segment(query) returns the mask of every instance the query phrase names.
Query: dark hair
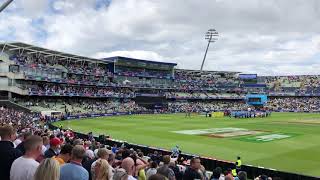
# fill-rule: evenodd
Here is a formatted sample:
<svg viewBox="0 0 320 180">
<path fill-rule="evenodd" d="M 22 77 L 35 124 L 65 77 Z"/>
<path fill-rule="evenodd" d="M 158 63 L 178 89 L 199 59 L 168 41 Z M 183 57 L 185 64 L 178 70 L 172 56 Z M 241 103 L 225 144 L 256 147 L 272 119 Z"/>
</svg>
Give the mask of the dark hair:
<svg viewBox="0 0 320 180">
<path fill-rule="evenodd" d="M 212 178 L 216 179 L 219 179 L 220 178 L 220 174 L 218 170 L 216 169 L 214 169 L 212 173 L 212 175 L 210 179 L 214 179 Z"/>
<path fill-rule="evenodd" d="M 244 171 L 240 171 L 238 174 L 238 176 L 239 180 L 247 180 L 247 173 Z"/>
<path fill-rule="evenodd" d="M 156 168 L 158 166 L 157 162 L 153 161 L 151 163 L 151 168 Z"/>
<path fill-rule="evenodd" d="M 74 147 L 70 144 L 66 144 L 61 147 L 61 151 L 60 154 L 70 154 L 70 156 L 73 148 Z"/>
<path fill-rule="evenodd" d="M 195 160 L 200 160 L 200 158 L 198 157 L 193 157 L 190 162 L 190 164 L 196 163 L 195 162 Z"/>
<path fill-rule="evenodd" d="M 157 173 L 157 174 L 152 175 L 147 179 L 150 180 L 166 180 L 166 177 L 162 175 Z"/>
</svg>

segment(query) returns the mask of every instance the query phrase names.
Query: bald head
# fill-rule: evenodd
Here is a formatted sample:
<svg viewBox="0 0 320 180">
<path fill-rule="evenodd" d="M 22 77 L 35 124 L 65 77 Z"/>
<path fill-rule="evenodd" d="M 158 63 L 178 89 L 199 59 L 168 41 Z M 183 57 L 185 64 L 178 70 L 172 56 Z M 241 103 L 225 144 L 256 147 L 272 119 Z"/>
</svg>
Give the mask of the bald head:
<svg viewBox="0 0 320 180">
<path fill-rule="evenodd" d="M 134 160 L 130 157 L 125 158 L 122 162 L 121 167 L 126 170 L 129 175 L 133 175 L 134 169 Z"/>
</svg>

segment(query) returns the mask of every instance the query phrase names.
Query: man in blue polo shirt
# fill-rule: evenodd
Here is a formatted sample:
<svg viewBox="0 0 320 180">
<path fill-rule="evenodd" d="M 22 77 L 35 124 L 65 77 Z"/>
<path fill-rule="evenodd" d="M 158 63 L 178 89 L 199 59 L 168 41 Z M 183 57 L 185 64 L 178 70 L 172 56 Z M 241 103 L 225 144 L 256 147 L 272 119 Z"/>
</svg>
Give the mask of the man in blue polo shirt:
<svg viewBox="0 0 320 180">
<path fill-rule="evenodd" d="M 61 166 L 60 176 L 60 180 L 87 180 L 89 179 L 89 175 L 88 171 L 84 168 L 83 168 L 81 163 L 83 158 L 85 157 L 85 150 L 83 146 L 81 145 L 76 145 L 72 150 L 70 163 L 64 164 L 66 165 Z"/>
</svg>

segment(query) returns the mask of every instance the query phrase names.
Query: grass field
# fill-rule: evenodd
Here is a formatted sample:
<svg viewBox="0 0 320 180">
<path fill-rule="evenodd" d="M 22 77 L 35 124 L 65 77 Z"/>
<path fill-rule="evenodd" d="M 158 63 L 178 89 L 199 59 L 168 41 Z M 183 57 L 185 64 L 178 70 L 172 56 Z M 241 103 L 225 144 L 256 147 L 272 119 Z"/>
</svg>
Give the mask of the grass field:
<svg viewBox="0 0 320 180">
<path fill-rule="evenodd" d="M 169 149 L 178 144 L 182 151 L 199 155 L 213 157 L 219 159 L 235 161 L 236 156 L 241 156 L 244 164 L 256 165 L 291 172 L 295 172 L 308 175 L 320 176 L 320 114 L 294 113 L 273 113 L 271 117 L 265 118 L 248 119 L 214 118 L 206 118 L 199 115 L 192 115 L 191 118 L 185 118 L 184 114 L 152 115 L 137 115 L 125 116 L 103 117 L 91 119 L 57 122 L 56 125 L 63 125 L 63 127 L 69 127 L 76 131 L 86 133 L 92 131 L 96 134 L 109 134 L 113 138 L 127 141 L 133 143 L 141 144 Z M 221 138 L 217 138 L 216 135 L 227 135 L 222 132 L 217 132 L 218 128 L 223 131 L 227 128 L 241 128 L 240 131 L 257 132 L 260 134 L 238 136 Z M 209 132 L 202 134 L 182 134 L 186 130 L 202 130 Z"/>
</svg>

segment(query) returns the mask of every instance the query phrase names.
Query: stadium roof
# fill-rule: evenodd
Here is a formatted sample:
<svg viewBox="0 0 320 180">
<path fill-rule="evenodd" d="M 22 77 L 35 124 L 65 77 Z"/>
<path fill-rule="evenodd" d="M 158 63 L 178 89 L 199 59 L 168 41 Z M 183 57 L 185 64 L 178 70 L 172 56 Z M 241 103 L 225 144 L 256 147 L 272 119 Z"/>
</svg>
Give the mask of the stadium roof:
<svg viewBox="0 0 320 180">
<path fill-rule="evenodd" d="M 143 62 L 146 63 L 159 64 L 163 64 L 172 66 L 176 66 L 178 64 L 174 63 L 162 62 L 157 61 L 145 60 L 132 58 L 119 56 L 116 56 L 112 57 L 102 58 L 105 60 L 111 61 L 115 62 L 118 58 L 119 59 L 127 61 Z"/>
<path fill-rule="evenodd" d="M 204 75 L 213 74 L 225 73 L 226 75 L 226 73 L 231 74 L 238 74 L 242 72 L 228 71 L 208 71 L 202 70 L 204 71 L 197 70 L 181 69 L 175 69 L 176 72 L 181 71 L 188 72 L 190 74 L 200 74 Z"/>
<path fill-rule="evenodd" d="M 22 50 L 23 52 L 27 52 L 28 54 L 39 53 L 45 55 L 45 57 L 55 57 L 59 58 L 77 60 L 81 61 L 85 60 L 86 61 L 103 62 L 107 63 L 109 61 L 101 61 L 101 59 L 97 59 L 83 56 L 66 53 L 58 51 L 52 50 L 45 48 L 24 43 L 18 42 L 13 42 L 9 43 L 0 43 L 1 52 L 2 52 L 6 49 L 11 50 L 9 51 L 18 50 Z"/>
</svg>

